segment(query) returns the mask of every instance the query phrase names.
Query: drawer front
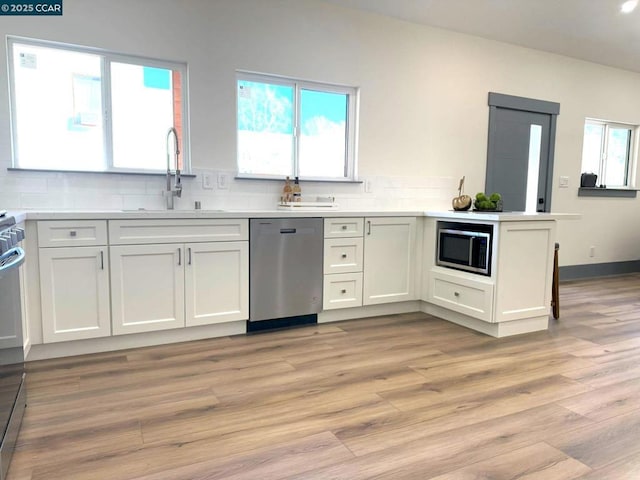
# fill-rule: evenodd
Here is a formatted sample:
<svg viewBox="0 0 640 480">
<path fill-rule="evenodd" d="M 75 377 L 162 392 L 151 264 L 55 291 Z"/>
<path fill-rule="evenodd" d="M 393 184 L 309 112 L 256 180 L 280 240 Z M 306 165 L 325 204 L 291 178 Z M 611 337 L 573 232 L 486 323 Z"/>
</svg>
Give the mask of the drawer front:
<svg viewBox="0 0 640 480">
<path fill-rule="evenodd" d="M 142 244 L 183 243 L 192 242 L 231 241 L 248 240 L 248 219 L 176 219 L 172 220 L 109 220 L 109 237 L 111 245 Z"/>
<path fill-rule="evenodd" d="M 324 243 L 324 274 L 349 273 L 361 272 L 363 263 L 363 238 L 339 238 L 335 239 L 326 239 Z"/>
<path fill-rule="evenodd" d="M 493 286 L 489 284 L 470 282 L 463 282 L 456 280 L 436 277 L 432 279 L 432 292 L 430 301 L 436 304 L 454 311 L 485 321 L 491 321 Z"/>
<path fill-rule="evenodd" d="M 104 220 L 76 220 L 72 221 L 37 221 L 38 241 L 38 247 L 92 246 L 107 245 L 107 222 Z"/>
<path fill-rule="evenodd" d="M 363 237 L 364 227 L 364 218 L 360 217 L 355 217 L 353 218 L 326 218 L 324 221 L 324 234 L 325 238 Z"/>
<path fill-rule="evenodd" d="M 326 310 L 362 306 L 362 273 L 344 273 L 346 274 L 325 275 L 323 289 L 323 309 Z"/>
</svg>

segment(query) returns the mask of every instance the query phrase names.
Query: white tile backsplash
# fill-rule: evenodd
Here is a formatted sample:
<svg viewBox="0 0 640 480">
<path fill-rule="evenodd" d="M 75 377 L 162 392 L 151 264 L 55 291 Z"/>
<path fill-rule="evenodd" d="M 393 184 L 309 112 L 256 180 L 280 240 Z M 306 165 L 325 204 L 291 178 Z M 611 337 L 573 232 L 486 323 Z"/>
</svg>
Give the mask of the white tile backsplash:
<svg viewBox="0 0 640 480">
<path fill-rule="evenodd" d="M 161 176 L 115 174 L 9 171 L 5 170 L 0 173 L 0 208 L 25 209 L 106 209 L 110 210 L 165 209 L 166 203 L 163 193 L 166 187 L 166 178 Z M 450 208 L 451 199 L 456 195 L 458 178 L 445 177 L 394 176 L 370 176 L 357 183 L 302 182 L 302 195 L 311 200 L 319 196 L 333 196 L 342 209 L 368 210 L 373 209 L 425 209 Z M 214 209 L 261 210 L 274 208 L 279 200 L 283 182 L 235 179 L 234 172 L 197 169 L 194 177 L 183 177 L 183 197 L 176 200 L 176 209 L 185 210 L 193 209 L 195 201 L 200 201 L 203 209 Z M 214 189 L 203 189 L 202 175 L 206 173 L 212 175 Z M 228 189 L 218 189 L 218 173 L 228 175 Z M 369 181 L 371 191 L 365 192 L 365 180 Z"/>
</svg>

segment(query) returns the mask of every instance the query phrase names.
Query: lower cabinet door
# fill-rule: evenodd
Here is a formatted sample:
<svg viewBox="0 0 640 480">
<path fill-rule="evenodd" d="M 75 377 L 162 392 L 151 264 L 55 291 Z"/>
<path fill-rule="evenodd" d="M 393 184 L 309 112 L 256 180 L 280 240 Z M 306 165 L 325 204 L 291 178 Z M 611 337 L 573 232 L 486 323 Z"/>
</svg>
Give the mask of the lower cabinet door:
<svg viewBox="0 0 640 480">
<path fill-rule="evenodd" d="M 39 253 L 43 335 L 44 343 L 87 339 L 107 336 L 111 334 L 110 321 L 108 255 L 107 247 L 90 247 L 40 248 Z"/>
<path fill-rule="evenodd" d="M 362 290 L 363 273 L 351 273 L 324 275 L 323 296 L 323 310 L 327 310 L 362 306 L 363 303 Z"/>
<path fill-rule="evenodd" d="M 112 323 L 113 335 L 145 332 L 185 327 L 184 310 L 184 276 L 185 250 L 183 244 L 153 244 L 151 245 L 110 246 L 111 266 Z"/>
<path fill-rule="evenodd" d="M 249 281 L 248 242 L 244 241 L 237 242 L 218 242 L 185 244 L 186 255 L 185 276 L 186 326 L 206 325 L 248 319 L 249 301 Z"/>
</svg>

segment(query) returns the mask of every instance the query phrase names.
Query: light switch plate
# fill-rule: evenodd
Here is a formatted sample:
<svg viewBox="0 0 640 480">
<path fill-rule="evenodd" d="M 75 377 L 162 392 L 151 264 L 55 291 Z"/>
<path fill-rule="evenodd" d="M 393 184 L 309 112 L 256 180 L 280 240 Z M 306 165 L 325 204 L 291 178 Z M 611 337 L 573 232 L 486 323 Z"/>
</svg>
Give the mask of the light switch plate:
<svg viewBox="0 0 640 480">
<path fill-rule="evenodd" d="M 217 183 L 218 189 L 223 190 L 227 190 L 229 187 L 229 177 L 228 175 L 223 173 L 219 173 L 217 177 Z"/>
<path fill-rule="evenodd" d="M 203 174 L 202 178 L 203 184 L 203 189 L 212 189 L 214 188 L 212 175 L 210 174 Z"/>
<path fill-rule="evenodd" d="M 567 176 L 560 176 L 559 179 L 559 187 L 562 188 L 568 188 L 569 184 L 569 177 Z"/>
</svg>

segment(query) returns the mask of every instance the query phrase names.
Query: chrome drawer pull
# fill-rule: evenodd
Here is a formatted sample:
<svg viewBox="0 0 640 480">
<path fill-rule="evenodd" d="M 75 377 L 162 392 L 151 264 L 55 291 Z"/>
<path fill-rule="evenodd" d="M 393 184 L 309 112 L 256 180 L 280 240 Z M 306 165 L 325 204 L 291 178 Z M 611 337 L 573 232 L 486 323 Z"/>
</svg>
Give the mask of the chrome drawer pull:
<svg viewBox="0 0 640 480">
<path fill-rule="evenodd" d="M 347 258 L 347 254 L 345 253 L 344 252 L 341 256 L 341 258 L 345 259 Z"/>
<path fill-rule="evenodd" d="M 347 230 L 348 226 L 347 228 L 347 225 L 342 225 L 342 230 Z"/>
<path fill-rule="evenodd" d="M 71 237 L 75 237 L 77 236 L 77 232 L 73 230 L 69 232 L 69 233 Z"/>
<path fill-rule="evenodd" d="M 342 294 L 346 294 L 347 290 L 346 292 L 346 289 L 342 289 L 341 292 Z"/>
</svg>

